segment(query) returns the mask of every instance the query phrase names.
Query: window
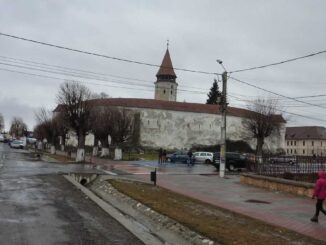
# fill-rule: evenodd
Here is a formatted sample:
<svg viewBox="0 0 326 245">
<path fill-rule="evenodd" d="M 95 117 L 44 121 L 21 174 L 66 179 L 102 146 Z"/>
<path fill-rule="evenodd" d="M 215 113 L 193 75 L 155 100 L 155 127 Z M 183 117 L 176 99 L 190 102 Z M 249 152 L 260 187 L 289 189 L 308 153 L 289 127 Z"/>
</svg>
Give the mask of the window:
<svg viewBox="0 0 326 245">
<path fill-rule="evenodd" d="M 296 146 L 296 141 L 294 141 L 294 145 Z"/>
<path fill-rule="evenodd" d="M 291 145 L 292 147 L 293 143 L 291 140 Z"/>
<path fill-rule="evenodd" d="M 206 153 L 200 153 L 200 156 L 206 156 Z"/>
<path fill-rule="evenodd" d="M 165 95 L 166 91 L 166 90 L 164 90 L 163 92 Z"/>
<path fill-rule="evenodd" d="M 289 153 L 289 149 L 287 149 L 287 155 Z"/>
<path fill-rule="evenodd" d="M 313 151 L 312 149 L 311 154 L 314 154 L 314 150 Z"/>
<path fill-rule="evenodd" d="M 289 141 L 287 141 L 287 146 L 289 146 Z"/>
<path fill-rule="evenodd" d="M 296 148 L 295 150 L 294 148 L 294 153 L 297 154 Z"/>
<path fill-rule="evenodd" d="M 314 146 L 314 141 L 310 142 L 312 143 L 312 146 Z"/>
<path fill-rule="evenodd" d="M 303 141 L 303 146 L 305 146 L 305 141 Z"/>
<path fill-rule="evenodd" d="M 305 154 L 305 150 L 303 150 L 303 154 Z"/>
<path fill-rule="evenodd" d="M 172 96 L 173 92 L 171 89 L 171 94 Z"/>
<path fill-rule="evenodd" d="M 321 144 L 322 147 L 322 141 L 320 142 Z"/>
<path fill-rule="evenodd" d="M 291 148 L 290 153 L 292 154 L 293 153 Z"/>
</svg>

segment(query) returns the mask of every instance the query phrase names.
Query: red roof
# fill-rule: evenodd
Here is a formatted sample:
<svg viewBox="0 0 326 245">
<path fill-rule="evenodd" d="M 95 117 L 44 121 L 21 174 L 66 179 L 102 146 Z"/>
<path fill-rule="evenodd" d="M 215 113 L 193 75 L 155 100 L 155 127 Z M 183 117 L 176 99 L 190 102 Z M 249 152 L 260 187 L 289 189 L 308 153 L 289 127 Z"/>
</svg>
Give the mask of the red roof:
<svg viewBox="0 0 326 245">
<path fill-rule="evenodd" d="M 90 100 L 91 106 L 116 106 L 134 108 L 144 108 L 166 110 L 177 111 L 199 113 L 220 114 L 220 106 L 218 105 L 203 104 L 195 103 L 178 102 L 172 101 L 167 101 L 151 99 L 122 98 L 108 98 L 104 99 L 96 99 Z M 249 117 L 251 112 L 251 111 L 245 109 L 232 107 L 228 107 L 227 114 L 231 116 L 242 117 Z M 276 114 L 275 117 L 279 122 L 286 122 L 282 116 Z M 60 112 L 62 105 L 58 105 L 54 112 Z"/>
<path fill-rule="evenodd" d="M 157 76 L 164 75 L 168 75 L 176 77 L 176 75 L 173 68 L 172 62 L 170 57 L 169 50 L 167 49 L 165 54 L 160 68 L 156 75 Z"/>
</svg>

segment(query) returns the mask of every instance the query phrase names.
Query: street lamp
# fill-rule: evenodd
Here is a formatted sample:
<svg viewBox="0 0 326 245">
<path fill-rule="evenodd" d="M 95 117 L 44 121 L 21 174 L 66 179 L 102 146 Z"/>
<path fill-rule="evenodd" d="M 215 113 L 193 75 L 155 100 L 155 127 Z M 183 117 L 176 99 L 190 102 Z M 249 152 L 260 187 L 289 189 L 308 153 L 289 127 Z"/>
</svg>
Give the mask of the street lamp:
<svg viewBox="0 0 326 245">
<path fill-rule="evenodd" d="M 226 153 L 226 130 L 227 124 L 226 120 L 227 106 L 227 72 L 223 64 L 222 60 L 217 59 L 216 61 L 221 65 L 224 70 L 222 77 L 223 86 L 222 93 L 222 98 L 220 106 L 222 113 L 222 119 L 221 138 L 220 156 L 220 160 L 219 173 L 220 177 L 224 177 L 225 173 Z"/>
</svg>

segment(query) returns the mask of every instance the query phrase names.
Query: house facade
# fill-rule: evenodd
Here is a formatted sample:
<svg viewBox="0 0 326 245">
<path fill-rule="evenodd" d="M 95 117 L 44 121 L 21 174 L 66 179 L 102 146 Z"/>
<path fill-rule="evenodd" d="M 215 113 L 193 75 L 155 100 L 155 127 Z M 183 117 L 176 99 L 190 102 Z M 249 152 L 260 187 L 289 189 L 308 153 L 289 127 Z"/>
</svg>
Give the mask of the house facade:
<svg viewBox="0 0 326 245">
<path fill-rule="evenodd" d="M 291 155 L 310 156 L 316 155 L 317 156 L 326 156 L 326 128 L 317 126 L 307 126 L 303 127 L 287 127 L 285 137 L 285 149 L 286 153 Z"/>
</svg>

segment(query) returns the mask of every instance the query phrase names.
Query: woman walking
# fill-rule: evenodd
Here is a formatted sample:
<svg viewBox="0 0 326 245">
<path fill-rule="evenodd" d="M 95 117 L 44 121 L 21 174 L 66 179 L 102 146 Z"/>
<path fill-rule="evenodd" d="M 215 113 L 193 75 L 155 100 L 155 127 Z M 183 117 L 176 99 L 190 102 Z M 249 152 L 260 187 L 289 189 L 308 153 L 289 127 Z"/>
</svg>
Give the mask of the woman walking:
<svg viewBox="0 0 326 245">
<path fill-rule="evenodd" d="M 326 216 L 326 210 L 323 209 L 323 203 L 326 197 L 326 172 L 322 171 L 318 172 L 319 178 L 316 182 L 312 199 L 317 198 L 315 215 L 311 218 L 311 221 L 314 222 L 318 223 L 318 218 L 320 210 L 323 214 L 325 214 Z"/>
</svg>

